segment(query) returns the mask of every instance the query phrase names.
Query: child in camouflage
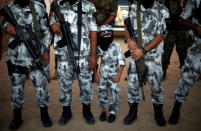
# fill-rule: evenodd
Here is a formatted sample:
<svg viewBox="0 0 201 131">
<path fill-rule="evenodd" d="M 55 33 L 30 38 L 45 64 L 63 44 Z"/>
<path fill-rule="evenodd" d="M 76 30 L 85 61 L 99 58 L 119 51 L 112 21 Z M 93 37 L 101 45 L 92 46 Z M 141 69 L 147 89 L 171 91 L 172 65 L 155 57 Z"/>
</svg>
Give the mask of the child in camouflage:
<svg viewBox="0 0 201 131">
<path fill-rule="evenodd" d="M 101 26 L 98 32 L 98 45 L 99 43 L 98 51 L 98 57 L 99 55 L 101 59 L 100 70 L 99 72 L 100 78 L 95 70 L 94 77 L 95 82 L 99 83 L 99 91 L 98 95 L 100 107 L 102 107 L 102 112 L 100 116 L 100 120 L 105 122 L 106 118 L 106 114 L 107 100 L 108 90 L 110 90 L 110 103 L 109 110 L 110 114 L 107 120 L 109 123 L 114 122 L 116 115 L 115 115 L 118 109 L 118 103 L 119 103 L 118 99 L 118 95 L 119 89 L 118 82 L 120 81 L 121 75 L 125 65 L 125 62 L 123 54 L 121 50 L 120 44 L 116 43 L 113 42 L 113 30 L 111 26 L 109 25 L 105 25 Z"/>
</svg>

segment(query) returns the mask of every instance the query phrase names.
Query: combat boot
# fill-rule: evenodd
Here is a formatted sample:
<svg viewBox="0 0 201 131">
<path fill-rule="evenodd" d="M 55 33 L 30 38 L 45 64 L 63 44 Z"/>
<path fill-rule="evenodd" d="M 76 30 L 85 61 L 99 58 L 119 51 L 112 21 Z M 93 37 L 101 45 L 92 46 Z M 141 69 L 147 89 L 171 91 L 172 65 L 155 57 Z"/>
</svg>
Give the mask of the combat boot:
<svg viewBox="0 0 201 131">
<path fill-rule="evenodd" d="M 178 121 L 180 116 L 180 110 L 182 103 L 177 101 L 174 103 L 174 105 L 171 116 L 170 117 L 168 122 L 170 123 L 168 124 L 174 124 L 172 125 L 177 124 Z"/>
<path fill-rule="evenodd" d="M 44 127 L 48 127 L 52 126 L 52 122 L 49 116 L 48 111 L 48 107 L 40 107 L 41 116 L 41 120 L 44 126 Z"/>
<path fill-rule="evenodd" d="M 128 125 L 132 123 L 137 117 L 137 113 L 138 103 L 132 103 L 134 104 L 129 103 L 130 109 L 128 114 L 125 118 L 124 120 L 124 124 Z"/>
<path fill-rule="evenodd" d="M 64 125 L 69 121 L 72 117 L 71 107 L 69 106 L 63 106 L 63 110 L 62 115 L 59 121 L 59 124 L 63 126 Z"/>
<path fill-rule="evenodd" d="M 110 124 L 111 123 L 115 121 L 116 115 L 114 114 L 110 114 L 107 120 Z"/>
<path fill-rule="evenodd" d="M 13 113 L 14 115 L 14 117 L 11 123 L 10 124 L 9 129 L 12 130 L 17 130 L 21 125 L 23 123 L 22 119 L 21 110 L 23 109 L 19 108 L 21 109 L 14 109 Z"/>
<path fill-rule="evenodd" d="M 163 115 L 163 111 L 162 110 L 163 104 L 153 104 L 154 108 L 155 119 L 158 125 L 161 126 L 161 127 L 166 125 L 166 123 L 165 119 Z"/>
<path fill-rule="evenodd" d="M 102 121 L 106 121 L 106 112 L 102 112 L 99 118 L 101 122 Z"/>
<path fill-rule="evenodd" d="M 90 105 L 87 105 L 83 103 L 83 116 L 88 124 L 93 125 L 95 122 L 95 120 L 91 112 Z"/>
</svg>

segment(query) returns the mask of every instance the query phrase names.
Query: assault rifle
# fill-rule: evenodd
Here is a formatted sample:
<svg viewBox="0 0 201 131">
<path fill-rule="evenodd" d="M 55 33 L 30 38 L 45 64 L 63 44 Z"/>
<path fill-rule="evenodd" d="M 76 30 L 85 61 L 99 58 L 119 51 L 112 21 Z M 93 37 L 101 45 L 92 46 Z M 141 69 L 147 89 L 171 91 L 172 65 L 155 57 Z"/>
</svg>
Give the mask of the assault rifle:
<svg viewBox="0 0 201 131">
<path fill-rule="evenodd" d="M 20 44 L 23 42 L 26 47 L 28 51 L 28 52 L 33 59 L 34 63 L 34 68 L 39 69 L 45 76 L 48 82 L 50 82 L 50 79 L 48 74 L 45 70 L 44 72 L 44 67 L 40 60 L 41 56 L 41 51 L 42 45 L 39 40 L 38 40 L 36 35 L 32 30 L 32 29 L 31 25 L 27 25 L 21 26 L 23 25 L 18 24 L 12 12 L 8 6 L 6 6 L 0 11 L 2 12 L 5 19 L 11 24 L 15 27 L 16 32 L 15 39 L 7 46 L 11 49 L 14 49 Z"/>
<path fill-rule="evenodd" d="M 58 0 L 56 0 L 52 3 L 51 7 L 57 17 L 59 21 L 61 31 L 63 36 L 61 40 L 57 42 L 58 46 L 58 47 L 63 48 L 61 47 L 67 46 L 68 54 L 70 58 L 70 60 L 73 66 L 73 70 L 75 73 L 78 79 L 78 74 L 80 73 L 80 69 L 78 63 L 77 65 L 76 60 L 74 54 L 74 50 L 79 50 L 72 38 L 73 38 L 72 33 L 71 35 L 70 25 L 69 23 L 65 21 L 63 15 L 60 13 L 59 8 L 57 1 Z"/>
<path fill-rule="evenodd" d="M 141 59 L 140 59 L 136 61 L 135 62 L 136 68 L 138 79 L 142 92 L 142 97 L 144 101 L 145 99 L 144 91 L 143 89 L 143 85 L 147 84 L 146 83 L 146 78 L 145 73 L 146 75 L 146 71 L 145 69 L 141 69 L 140 63 Z M 136 42 L 136 39 L 134 35 L 134 32 L 132 24 L 130 19 L 128 16 L 128 18 L 124 20 L 124 23 L 129 33 L 132 40 L 132 41 Z M 130 50 L 128 50 L 125 54 L 129 55 L 130 57 Z"/>
</svg>

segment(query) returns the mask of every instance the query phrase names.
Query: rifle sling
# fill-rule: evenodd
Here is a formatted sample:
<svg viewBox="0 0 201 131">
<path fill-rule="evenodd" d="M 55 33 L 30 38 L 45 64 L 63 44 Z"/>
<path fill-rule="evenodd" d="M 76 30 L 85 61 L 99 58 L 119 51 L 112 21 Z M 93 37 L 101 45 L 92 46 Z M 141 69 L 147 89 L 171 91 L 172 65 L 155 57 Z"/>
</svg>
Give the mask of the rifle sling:
<svg viewBox="0 0 201 131">
<path fill-rule="evenodd" d="M 34 29 L 38 40 L 40 41 L 39 32 L 40 32 L 39 29 L 39 24 L 37 20 L 37 16 L 35 6 L 34 8 L 34 4 L 31 0 L 30 4 L 30 8 L 32 13 L 34 25 Z"/>
<path fill-rule="evenodd" d="M 80 0 L 80 3 L 79 1 L 77 9 L 78 11 L 77 12 L 78 18 L 77 22 L 78 32 L 78 67 L 79 69 L 79 64 L 80 50 L 81 42 L 82 28 L 82 0 Z"/>
<path fill-rule="evenodd" d="M 141 6 L 139 2 L 138 1 L 137 8 L 137 30 L 138 36 L 138 40 L 137 44 L 138 42 L 138 47 L 142 49 L 143 47 L 142 43 L 142 39 L 141 24 L 141 7 L 139 6 Z M 145 70 L 144 61 L 144 60 L 142 57 L 140 60 L 140 68 L 143 72 Z"/>
</svg>

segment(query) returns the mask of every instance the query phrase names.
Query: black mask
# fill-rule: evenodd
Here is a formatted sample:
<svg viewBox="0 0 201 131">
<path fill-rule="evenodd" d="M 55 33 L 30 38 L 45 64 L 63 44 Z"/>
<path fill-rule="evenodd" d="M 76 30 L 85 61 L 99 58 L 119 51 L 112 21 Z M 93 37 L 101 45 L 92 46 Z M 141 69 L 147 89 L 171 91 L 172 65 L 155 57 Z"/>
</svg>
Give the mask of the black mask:
<svg viewBox="0 0 201 131">
<path fill-rule="evenodd" d="M 30 0 L 15 0 L 14 4 L 19 4 L 21 8 L 22 6 L 22 8 L 30 4 Z"/>
<path fill-rule="evenodd" d="M 155 0 L 139 0 L 140 2 L 144 7 L 145 8 L 147 9 L 152 7 Z"/>
<path fill-rule="evenodd" d="M 76 3 L 78 1 L 76 0 L 65 0 L 67 1 L 72 5 Z"/>
<path fill-rule="evenodd" d="M 104 51 L 106 51 L 109 47 L 110 45 L 113 41 L 113 35 L 110 37 L 98 37 L 98 43 L 100 46 L 100 48 Z"/>
</svg>

